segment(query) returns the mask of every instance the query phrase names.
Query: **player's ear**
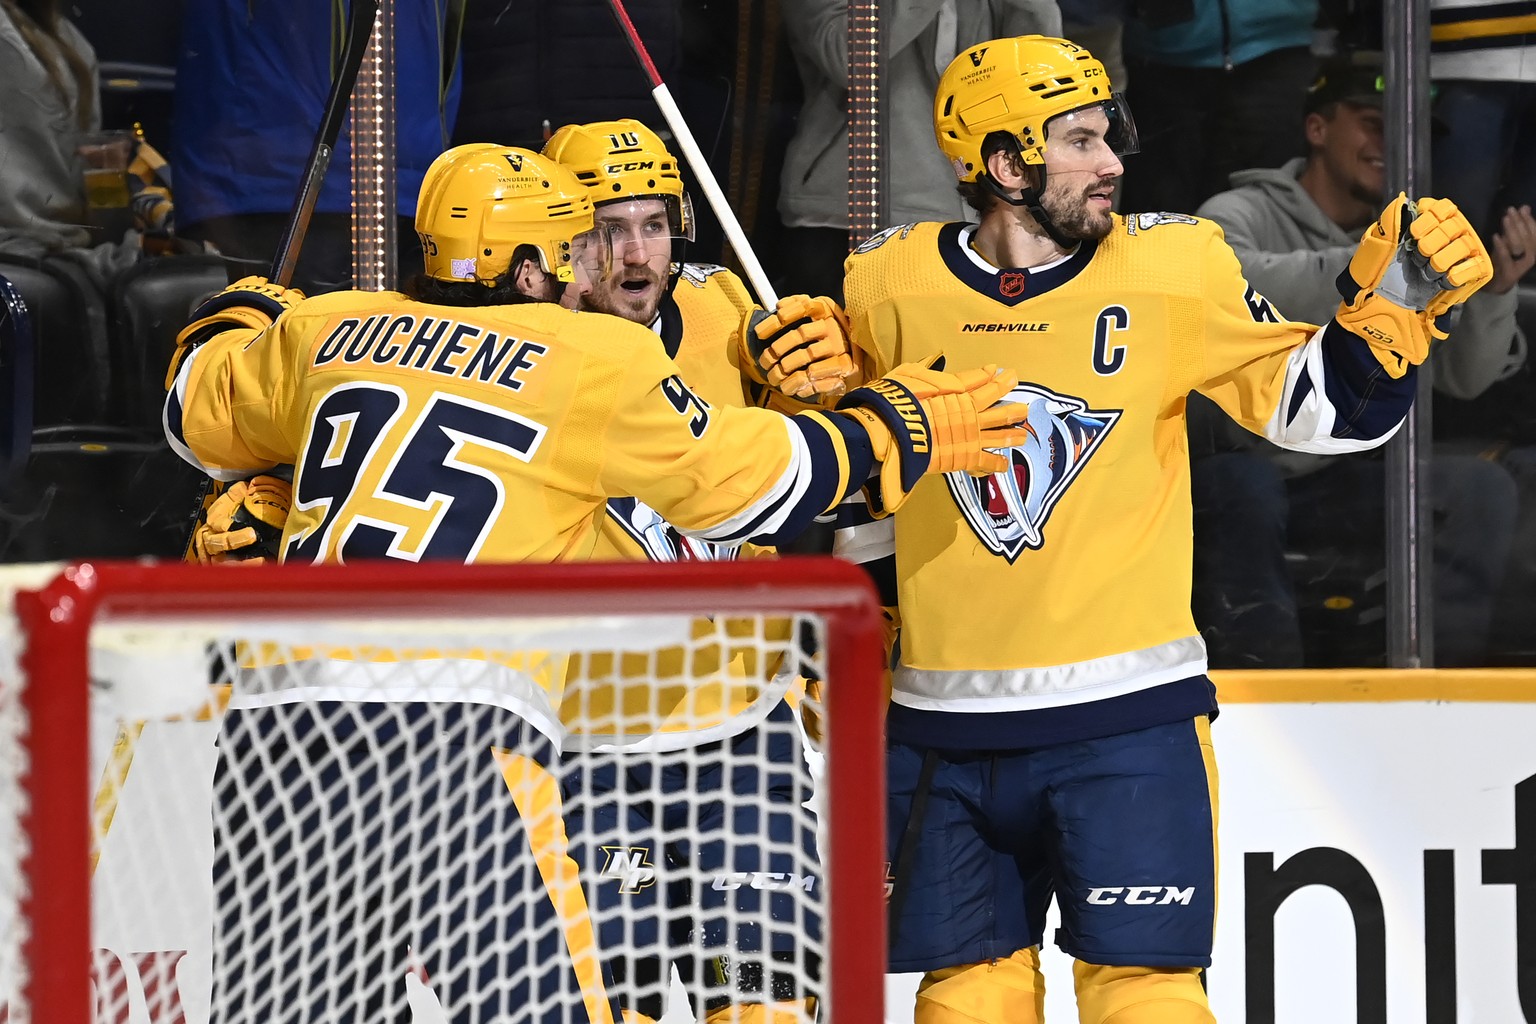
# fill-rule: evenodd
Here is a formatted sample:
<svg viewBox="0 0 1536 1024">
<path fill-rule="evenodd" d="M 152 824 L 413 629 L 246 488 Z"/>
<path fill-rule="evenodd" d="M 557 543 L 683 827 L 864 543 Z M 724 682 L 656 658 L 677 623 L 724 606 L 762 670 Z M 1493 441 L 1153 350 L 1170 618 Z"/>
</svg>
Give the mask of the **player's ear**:
<svg viewBox="0 0 1536 1024">
<path fill-rule="evenodd" d="M 555 279 L 544 272 L 535 259 L 524 258 L 515 262 L 510 271 L 514 287 L 520 294 L 537 301 L 555 301 Z"/>
<path fill-rule="evenodd" d="M 1032 187 L 1034 183 L 1030 168 L 1026 166 L 1017 151 L 1010 148 L 1003 148 L 992 151 L 986 158 L 986 171 L 998 185 L 1007 191 Z"/>
</svg>

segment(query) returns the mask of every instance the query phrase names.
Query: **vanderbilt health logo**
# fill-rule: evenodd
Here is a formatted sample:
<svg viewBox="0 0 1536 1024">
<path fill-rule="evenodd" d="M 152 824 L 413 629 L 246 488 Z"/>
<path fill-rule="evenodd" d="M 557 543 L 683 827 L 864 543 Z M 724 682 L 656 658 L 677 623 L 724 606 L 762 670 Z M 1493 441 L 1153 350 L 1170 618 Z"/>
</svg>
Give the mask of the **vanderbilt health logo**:
<svg viewBox="0 0 1536 1024">
<path fill-rule="evenodd" d="M 602 846 L 606 859 L 600 873 L 602 877 L 618 880 L 620 893 L 635 894 L 654 884 L 656 879 L 655 867 L 649 862 L 650 849 L 646 847 Z"/>
<path fill-rule="evenodd" d="M 1054 507 L 1102 443 L 1122 414 L 1120 410 L 1092 410 L 1083 399 L 1062 395 L 1035 384 L 1021 383 L 1002 400 L 1027 406 L 1028 441 L 1005 451 L 1009 469 L 978 479 L 964 472 L 946 473 L 946 481 L 960 511 L 986 549 L 1013 562 L 1025 548 L 1038 549 L 1044 545 L 1044 527 Z"/>
</svg>

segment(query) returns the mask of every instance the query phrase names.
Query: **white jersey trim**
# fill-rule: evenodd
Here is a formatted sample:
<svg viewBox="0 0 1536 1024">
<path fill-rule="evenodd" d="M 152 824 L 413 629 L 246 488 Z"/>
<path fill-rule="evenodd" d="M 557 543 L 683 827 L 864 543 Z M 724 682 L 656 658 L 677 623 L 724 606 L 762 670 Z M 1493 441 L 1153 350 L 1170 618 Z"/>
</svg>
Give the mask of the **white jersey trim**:
<svg viewBox="0 0 1536 1024">
<path fill-rule="evenodd" d="M 739 543 L 756 536 L 770 535 L 779 531 L 804 499 L 812 481 L 812 457 L 804 436 L 790 422 L 790 417 L 779 417 L 790 442 L 790 456 L 787 468 L 764 497 L 730 519 L 706 529 L 677 529 L 686 535 L 717 543 Z"/>
<path fill-rule="evenodd" d="M 1339 415 L 1326 393 L 1327 370 L 1322 343 L 1325 332 L 1331 328 L 1326 325 L 1290 353 L 1286 369 L 1286 378 L 1281 399 L 1265 427 L 1264 437 L 1284 449 L 1315 454 L 1338 454 L 1369 450 L 1384 444 L 1401 428 L 1401 421 L 1378 438 L 1340 438 L 1331 436 Z M 1310 390 L 1292 410 L 1295 393 L 1304 381 L 1310 384 Z"/>
<path fill-rule="evenodd" d="M 520 716 L 561 750 L 565 732 L 551 704 L 550 696 L 532 677 L 501 665 L 475 659 L 459 658 L 414 659 L 408 662 L 364 662 L 313 658 L 256 668 L 242 668 L 236 675 L 228 707 L 243 710 L 314 701 L 344 701 L 368 703 L 397 703 L 420 702 L 477 704 L 497 707 Z"/>
<path fill-rule="evenodd" d="M 896 548 L 893 516 L 854 526 L 837 529 L 834 533 L 833 555 L 859 565 L 885 558 L 894 557 Z"/>
<path fill-rule="evenodd" d="M 1207 671 L 1206 649 L 1202 639 L 1195 635 L 1148 648 L 1065 665 L 1001 670 L 930 670 L 901 666 L 893 673 L 893 703 L 920 710 L 968 713 L 989 713 L 1032 710 L 1098 702 L 1203 674 Z"/>
</svg>

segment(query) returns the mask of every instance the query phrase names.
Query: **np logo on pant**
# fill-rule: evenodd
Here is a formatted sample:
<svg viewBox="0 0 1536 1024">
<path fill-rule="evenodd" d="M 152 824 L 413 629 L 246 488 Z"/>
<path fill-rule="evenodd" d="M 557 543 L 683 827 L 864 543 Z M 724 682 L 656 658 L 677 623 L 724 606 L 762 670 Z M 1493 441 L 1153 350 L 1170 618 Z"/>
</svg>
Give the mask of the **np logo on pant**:
<svg viewBox="0 0 1536 1024">
<path fill-rule="evenodd" d="M 656 871 L 649 861 L 650 849 L 645 847 L 604 846 L 605 861 L 600 873 L 601 877 L 616 879 L 620 882 L 619 892 L 629 894 L 638 893 L 656 882 Z"/>
</svg>

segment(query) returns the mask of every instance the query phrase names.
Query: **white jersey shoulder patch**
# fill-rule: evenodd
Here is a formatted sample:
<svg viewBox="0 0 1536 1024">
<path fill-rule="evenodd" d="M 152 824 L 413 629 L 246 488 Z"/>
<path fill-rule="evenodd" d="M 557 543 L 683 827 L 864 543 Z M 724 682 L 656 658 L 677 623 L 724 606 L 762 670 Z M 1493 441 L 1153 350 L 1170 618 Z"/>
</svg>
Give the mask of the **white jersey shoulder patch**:
<svg viewBox="0 0 1536 1024">
<path fill-rule="evenodd" d="M 1176 224 L 1193 225 L 1198 223 L 1198 218 L 1184 214 L 1168 212 L 1143 212 L 1126 217 L 1126 229 L 1128 234 L 1133 235 L 1165 224 Z"/>
</svg>

